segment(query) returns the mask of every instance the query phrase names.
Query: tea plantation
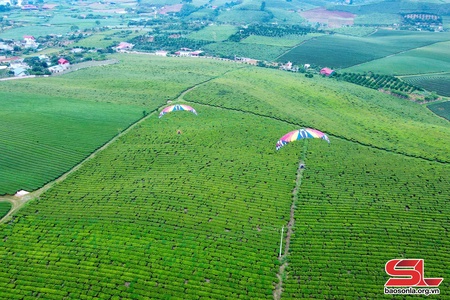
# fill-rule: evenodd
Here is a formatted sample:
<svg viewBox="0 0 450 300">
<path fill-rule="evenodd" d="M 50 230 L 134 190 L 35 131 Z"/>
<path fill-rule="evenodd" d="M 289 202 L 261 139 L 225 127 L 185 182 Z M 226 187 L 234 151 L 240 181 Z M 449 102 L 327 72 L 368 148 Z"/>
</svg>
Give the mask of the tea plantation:
<svg viewBox="0 0 450 300">
<path fill-rule="evenodd" d="M 145 118 L 66 178 L 30 202 L 0 226 L 0 299 L 273 299 L 277 285 L 281 285 L 281 299 L 384 299 L 383 286 L 389 277 L 384 270 L 385 262 L 395 258 L 424 258 L 427 277 L 450 277 L 449 201 L 450 169 L 449 123 L 419 104 L 392 97 L 370 89 L 321 77 L 307 78 L 298 74 L 203 59 L 179 59 L 118 55 L 120 64 L 65 75 L 46 81 L 11 82 L 2 86 L 6 95 L 27 91 L 39 95 L 48 90 L 48 99 L 59 99 L 64 91 L 81 103 L 100 104 L 135 109 L 147 111 Z M 276 152 L 275 144 L 283 134 L 301 127 L 314 127 L 328 134 L 331 143 L 316 139 L 293 142 Z M 173 112 L 158 119 L 157 113 L 169 99 L 192 105 L 199 113 Z M 282 237 L 283 257 L 278 259 L 281 226 L 292 229 L 292 235 Z M 440 286 L 442 298 L 448 297 L 450 285 L 446 279 Z M 306 166 L 296 178 L 300 161 Z"/>
</svg>

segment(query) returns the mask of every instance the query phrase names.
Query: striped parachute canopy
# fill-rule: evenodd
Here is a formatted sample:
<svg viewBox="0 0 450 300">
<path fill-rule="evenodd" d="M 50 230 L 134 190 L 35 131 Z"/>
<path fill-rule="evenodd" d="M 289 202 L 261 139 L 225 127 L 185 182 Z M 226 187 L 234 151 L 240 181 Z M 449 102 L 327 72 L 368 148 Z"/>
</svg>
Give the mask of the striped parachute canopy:
<svg viewBox="0 0 450 300">
<path fill-rule="evenodd" d="M 322 132 L 315 129 L 308 128 L 305 128 L 297 130 L 288 133 L 282 137 L 280 139 L 277 143 L 276 146 L 276 150 L 278 150 L 287 144 L 294 141 L 306 138 L 319 138 L 325 140 L 329 143 L 330 143 L 328 136 Z"/>
<path fill-rule="evenodd" d="M 197 115 L 197 113 L 195 109 L 190 106 L 182 104 L 175 104 L 177 105 L 172 105 L 167 107 L 163 109 L 159 115 L 159 119 L 160 118 L 164 115 L 170 112 L 177 111 L 190 111 L 196 115 Z"/>
</svg>

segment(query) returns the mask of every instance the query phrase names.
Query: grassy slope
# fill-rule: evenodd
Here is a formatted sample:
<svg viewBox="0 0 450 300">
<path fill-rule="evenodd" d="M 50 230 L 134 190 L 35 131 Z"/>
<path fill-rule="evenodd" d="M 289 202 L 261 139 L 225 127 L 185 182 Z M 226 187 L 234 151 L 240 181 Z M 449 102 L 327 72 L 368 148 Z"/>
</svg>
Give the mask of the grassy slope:
<svg viewBox="0 0 450 300">
<path fill-rule="evenodd" d="M 299 64 L 308 63 L 335 68 L 344 68 L 381 58 L 386 56 L 439 42 L 450 40 L 450 33 L 437 33 L 415 32 L 397 31 L 379 30 L 378 32 L 367 37 L 356 37 L 337 35 L 333 35 L 321 37 L 306 42 L 294 48 L 289 52 L 282 56 L 279 60 L 289 60 Z"/>
<path fill-rule="evenodd" d="M 339 82 L 326 78 L 322 78 L 310 80 L 298 74 L 292 74 L 266 69 L 255 68 L 239 70 L 212 81 L 196 89 L 191 93 L 187 95 L 186 99 L 219 106 L 251 111 L 281 119 L 303 126 L 315 127 L 330 134 L 369 145 L 432 160 L 449 161 L 448 152 L 448 144 L 441 137 L 450 135 L 450 128 L 447 122 L 441 120 L 420 105 L 392 97 L 351 84 Z"/>
<path fill-rule="evenodd" d="M 274 142 L 280 132 L 288 131 L 289 125 L 274 120 L 196 105 L 198 116 L 184 112 L 175 112 L 158 119 L 156 114 L 89 162 L 77 172 L 19 212 L 13 224 L 1 224 L 0 255 L 0 282 L 15 280 L 15 287 L 0 285 L 0 297 L 8 299 L 27 290 L 27 286 L 33 286 L 33 292 L 44 298 L 53 296 L 64 297 L 71 293 L 73 298 L 83 299 L 83 295 L 106 297 L 117 295 L 128 298 L 166 299 L 170 297 L 192 299 L 198 296 L 211 296 L 215 299 L 237 298 L 260 299 L 271 297 L 277 266 L 277 253 L 280 227 L 288 221 L 292 190 L 295 183 L 290 176 L 297 168 L 298 153 L 293 152 L 275 153 Z"/>
<path fill-rule="evenodd" d="M 198 60 L 189 59 L 169 60 L 148 56 L 116 56 L 116 58 L 123 59 L 122 63 L 110 66 L 86 69 L 58 77 L 0 82 L 2 111 L 0 112 L 1 136 L 4 141 L 0 146 L 0 166 L 0 194 L 13 193 L 19 189 L 34 190 L 65 172 L 130 124 L 143 116 L 143 111 L 149 112 L 164 104 L 167 99 L 173 99 L 180 93 L 191 86 L 236 67 L 236 64 L 222 64 L 204 60 L 200 65 Z"/>
<path fill-rule="evenodd" d="M 237 31 L 237 27 L 236 26 L 228 25 L 210 25 L 197 32 L 194 32 L 188 35 L 188 38 L 192 39 L 203 40 L 218 42 L 228 39 L 228 37 L 235 33 Z"/>
</svg>

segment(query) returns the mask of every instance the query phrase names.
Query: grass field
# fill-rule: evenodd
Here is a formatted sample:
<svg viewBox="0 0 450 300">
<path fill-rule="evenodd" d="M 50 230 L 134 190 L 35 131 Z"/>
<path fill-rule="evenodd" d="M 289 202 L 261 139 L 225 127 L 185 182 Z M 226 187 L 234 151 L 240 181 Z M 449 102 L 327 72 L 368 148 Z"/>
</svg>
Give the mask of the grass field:
<svg viewBox="0 0 450 300">
<path fill-rule="evenodd" d="M 121 137 L 67 178 L 25 206 L 9 221 L 0 225 L 0 299 L 42 298 L 47 299 L 272 299 L 281 262 L 287 262 L 281 299 L 382 299 L 384 284 L 389 277 L 384 270 L 385 262 L 395 258 L 424 258 L 428 277 L 449 277 L 448 187 L 450 183 L 448 137 L 450 133 L 449 121 L 438 118 L 424 106 L 351 84 L 320 77 L 306 78 L 300 74 L 205 59 L 161 58 L 143 55 L 114 55 L 122 64 L 57 77 L 57 82 L 9 82 L 4 95 L 21 89 L 49 101 L 59 101 L 63 95 L 78 95 L 74 102 L 129 107 L 150 110 L 158 107 L 158 96 L 166 95 L 168 81 L 175 96 L 185 90 L 183 97 L 199 113 L 173 112 L 160 118 L 153 114 Z M 276 152 L 275 143 L 283 134 L 300 127 L 314 127 L 329 134 L 331 143 L 316 139 L 292 142 Z M 295 220 L 289 252 L 279 261 L 280 229 Z M 440 287 L 442 298 L 448 297 L 450 285 L 445 279 Z M 61 119 L 61 108 L 56 107 L 47 116 Z M 299 161 L 305 162 L 300 181 L 296 180 Z M 145 103 L 139 96 L 141 91 L 149 96 Z M 89 93 L 94 87 L 102 97 Z M 109 103 L 102 100 L 110 92 Z M 127 89 L 122 95 L 115 89 Z M 290 220 L 291 206 L 295 215 Z M 8 127 L 0 126 L 8 134 Z"/>
<path fill-rule="evenodd" d="M 217 43 L 209 44 L 203 47 L 206 51 L 218 56 L 233 58 L 235 55 L 241 57 L 248 57 L 254 59 L 261 60 L 274 61 L 276 58 L 289 49 L 288 47 L 284 47 L 268 45 L 256 44 L 239 43 L 231 42 L 223 42 L 221 43 Z"/>
<path fill-rule="evenodd" d="M 149 112 L 164 104 L 168 99 L 172 99 L 189 87 L 235 67 L 241 67 L 234 64 L 221 64 L 217 62 L 204 61 L 200 64 L 196 59 L 167 60 L 143 55 L 126 56 L 114 56 L 127 61 L 114 65 L 85 69 L 58 77 L 1 82 L 1 129 L 0 134 L 5 142 L 0 145 L 0 194 L 14 194 L 18 189 L 34 190 L 68 170 L 129 125 L 143 116 L 143 111 Z M 170 67 L 171 63 L 184 70 Z M 170 85 L 166 80 L 171 77 Z"/>
<path fill-rule="evenodd" d="M 450 101 L 446 101 L 446 102 L 437 103 L 429 104 L 427 107 L 432 111 L 438 115 L 450 121 Z"/>
<path fill-rule="evenodd" d="M 234 9 L 227 11 L 223 12 L 217 17 L 217 21 L 220 22 L 235 24 L 246 24 L 254 22 L 262 22 L 270 15 L 266 12 L 255 10 L 246 10 Z"/>
<path fill-rule="evenodd" d="M 391 56 L 375 60 L 345 69 L 342 71 L 357 72 L 361 73 L 370 71 L 381 74 L 398 75 L 418 74 L 449 71 L 450 67 L 450 57 L 448 54 L 448 50 L 450 46 L 450 41 L 437 43 L 431 45 L 411 50 Z"/>
<path fill-rule="evenodd" d="M 1 218 L 8 213 L 11 208 L 11 204 L 8 202 L 0 202 L 0 218 Z"/>
<path fill-rule="evenodd" d="M 375 27 L 357 26 L 353 26 L 349 27 L 342 27 L 333 29 L 333 32 L 346 35 L 357 36 L 361 37 L 369 35 L 375 32 L 376 28 Z"/>
<path fill-rule="evenodd" d="M 309 34 L 300 36 L 298 35 L 294 35 L 279 37 L 273 37 L 263 36 L 251 35 L 241 41 L 241 43 L 248 44 L 256 44 L 276 46 L 283 47 L 292 47 L 298 44 L 308 40 L 323 35 L 318 33 Z"/>
<path fill-rule="evenodd" d="M 300 64 L 308 63 L 335 68 L 345 68 L 377 59 L 404 51 L 426 46 L 437 42 L 448 41 L 450 38 L 450 33 L 434 33 L 416 32 L 398 31 L 378 30 L 377 32 L 367 37 L 355 37 L 339 35 L 333 35 L 320 37 L 304 43 L 294 48 L 289 52 L 282 56 L 279 60 L 285 61 L 289 60 L 295 63 Z"/>
<path fill-rule="evenodd" d="M 236 26 L 228 25 L 209 25 L 211 26 L 207 26 L 199 31 L 191 33 L 188 37 L 189 39 L 205 40 L 217 42 L 223 41 L 227 39 L 238 30 Z"/>
<path fill-rule="evenodd" d="M 444 73 L 442 74 L 423 75 L 417 76 L 408 76 L 402 77 L 402 81 L 403 80 L 409 83 L 423 88 L 429 91 L 433 91 L 440 95 L 450 97 L 450 73 Z"/>
<path fill-rule="evenodd" d="M 357 14 L 354 20 L 354 25 L 370 26 L 383 25 L 388 25 L 397 24 L 401 22 L 401 19 L 399 15 L 394 13 L 372 13 L 368 14 L 364 14 L 362 15 Z"/>
<path fill-rule="evenodd" d="M 59 35 L 63 35 L 70 32 L 70 25 L 54 26 L 40 26 L 33 26 L 19 27 L 7 30 L 0 33 L 0 38 L 4 39 L 8 39 L 23 40 L 23 35 L 32 35 L 36 37 L 44 36 L 54 34 Z"/>
</svg>

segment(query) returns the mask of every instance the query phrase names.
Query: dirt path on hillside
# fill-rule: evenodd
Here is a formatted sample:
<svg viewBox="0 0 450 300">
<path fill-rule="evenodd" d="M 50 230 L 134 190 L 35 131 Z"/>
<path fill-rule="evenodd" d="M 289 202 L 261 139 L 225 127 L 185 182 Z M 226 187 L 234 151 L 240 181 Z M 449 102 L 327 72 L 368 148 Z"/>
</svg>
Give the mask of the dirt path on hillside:
<svg viewBox="0 0 450 300">
<path fill-rule="evenodd" d="M 299 163 L 297 171 L 296 181 L 295 187 L 292 194 L 293 201 L 290 210 L 290 219 L 287 226 L 286 238 L 285 240 L 284 251 L 282 255 L 279 259 L 281 263 L 277 277 L 279 281 L 274 290 L 273 294 L 274 300 L 280 300 L 283 289 L 283 282 L 287 277 L 286 269 L 288 265 L 288 258 L 289 252 L 290 242 L 293 232 L 293 228 L 295 224 L 295 210 L 297 205 L 298 199 L 298 193 L 300 189 L 301 183 L 302 178 L 304 170 L 304 161 L 307 149 L 307 143 L 305 142 L 303 149 L 302 156 Z"/>
<path fill-rule="evenodd" d="M 102 146 L 92 153 L 80 163 L 53 181 L 34 191 L 24 196 L 14 196 L 12 195 L 0 196 L 0 202 L 10 202 L 12 206 L 8 213 L 0 219 L 0 224 L 6 222 L 11 219 L 13 215 L 29 201 L 33 199 L 39 198 L 41 194 L 52 188 L 56 184 L 63 181 L 71 174 L 79 169 L 88 161 L 94 158 L 99 153 L 108 147 L 119 138 L 127 133 L 141 123 L 159 111 L 163 107 L 168 106 L 165 104 L 146 115 L 118 134 Z M 189 88 L 183 91 L 176 97 L 174 101 L 184 101 L 183 96 L 197 87 L 231 72 L 242 68 L 238 68 L 227 71 L 217 76 L 212 77 Z M 109 64 L 119 62 L 116 60 L 110 60 Z M 89 67 L 93 65 L 87 65 L 84 67 Z"/>
</svg>

